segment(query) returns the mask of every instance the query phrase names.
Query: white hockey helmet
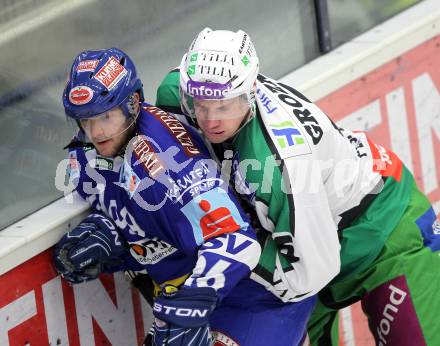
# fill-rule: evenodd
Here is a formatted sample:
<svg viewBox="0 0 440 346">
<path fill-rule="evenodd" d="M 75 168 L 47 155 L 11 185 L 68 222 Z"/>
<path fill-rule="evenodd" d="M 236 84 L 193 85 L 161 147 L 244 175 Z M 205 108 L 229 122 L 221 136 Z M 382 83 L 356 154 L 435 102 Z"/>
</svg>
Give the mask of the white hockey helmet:
<svg viewBox="0 0 440 346">
<path fill-rule="evenodd" d="M 230 99 L 242 95 L 248 101 L 251 112 L 248 121 L 255 115 L 255 97 L 256 81 L 259 70 L 259 61 L 253 44 L 248 34 L 241 30 L 235 32 L 223 30 L 213 30 L 205 27 L 196 37 L 191 44 L 187 53 L 183 56 L 180 66 L 180 89 L 183 111 L 194 119 L 195 115 L 193 104 L 193 99 L 204 99 L 209 100 Z"/>
</svg>

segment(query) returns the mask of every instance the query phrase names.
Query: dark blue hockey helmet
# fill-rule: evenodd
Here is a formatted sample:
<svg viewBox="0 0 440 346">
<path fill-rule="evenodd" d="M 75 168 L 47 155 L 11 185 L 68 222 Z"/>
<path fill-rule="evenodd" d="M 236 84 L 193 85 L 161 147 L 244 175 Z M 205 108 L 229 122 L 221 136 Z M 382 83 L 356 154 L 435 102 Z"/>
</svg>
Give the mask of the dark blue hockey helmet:
<svg viewBox="0 0 440 346">
<path fill-rule="evenodd" d="M 90 118 L 104 113 L 118 106 L 122 109 L 123 113 L 127 117 L 134 115 L 134 101 L 133 96 L 134 92 L 138 91 L 142 102 L 143 98 L 142 82 L 137 76 L 135 65 L 129 56 L 122 51 L 116 48 L 111 48 L 94 51 L 85 51 L 80 53 L 75 59 L 70 71 L 69 77 L 63 95 L 63 103 L 66 115 L 74 119 L 78 120 Z"/>
</svg>

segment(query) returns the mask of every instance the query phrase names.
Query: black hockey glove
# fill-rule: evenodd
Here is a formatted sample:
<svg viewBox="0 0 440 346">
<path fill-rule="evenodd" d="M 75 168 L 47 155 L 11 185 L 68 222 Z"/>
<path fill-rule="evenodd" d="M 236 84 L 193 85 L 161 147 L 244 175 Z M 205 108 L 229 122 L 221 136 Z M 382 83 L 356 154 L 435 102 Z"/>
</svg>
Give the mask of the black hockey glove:
<svg viewBox="0 0 440 346">
<path fill-rule="evenodd" d="M 167 285 L 162 288 L 162 294 L 155 301 L 153 305 L 153 312 L 155 320 L 151 329 L 144 342 L 144 346 L 184 346 L 190 344 L 196 346 L 210 346 L 213 344 L 212 337 L 209 326 L 209 317 L 216 305 L 217 301 L 216 291 L 212 288 L 208 287 L 196 288 L 183 288 L 178 290 L 175 286 Z"/>
<path fill-rule="evenodd" d="M 54 261 L 55 267 L 59 274 L 70 283 L 75 284 L 96 279 L 101 272 L 113 272 L 121 269 L 123 262 L 122 255 L 127 252 L 125 240 L 121 239 L 116 227 L 110 219 L 101 214 L 93 213 L 85 219 L 74 229 L 63 236 L 55 246 L 54 251 Z"/>
</svg>

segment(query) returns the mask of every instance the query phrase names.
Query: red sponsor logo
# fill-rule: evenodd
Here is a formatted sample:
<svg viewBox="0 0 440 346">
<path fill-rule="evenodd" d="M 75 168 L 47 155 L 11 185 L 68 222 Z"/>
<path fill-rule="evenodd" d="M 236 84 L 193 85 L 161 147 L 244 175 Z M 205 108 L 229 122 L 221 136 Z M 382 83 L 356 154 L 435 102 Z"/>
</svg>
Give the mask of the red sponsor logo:
<svg viewBox="0 0 440 346">
<path fill-rule="evenodd" d="M 116 58 L 111 57 L 102 68 L 98 71 L 94 77 L 96 79 L 102 84 L 109 90 L 116 86 L 119 81 L 127 74 L 127 70 L 122 66 Z"/>
<path fill-rule="evenodd" d="M 206 200 L 201 200 L 199 204 L 200 208 L 207 213 L 207 214 L 202 217 L 200 221 L 200 225 L 202 232 L 204 240 L 221 235 L 221 234 L 234 232 L 240 229 L 240 226 L 236 222 L 231 214 L 230 210 L 225 207 L 221 207 L 214 210 L 210 212 L 211 207 L 210 203 Z"/>
<path fill-rule="evenodd" d="M 69 161 L 70 167 L 71 169 L 75 169 L 79 168 L 77 166 L 77 161 L 75 155 L 72 153 L 70 153 L 69 156 Z"/>
<path fill-rule="evenodd" d="M 77 105 L 83 105 L 88 103 L 93 98 L 93 94 L 94 94 L 92 89 L 86 86 L 78 86 L 74 88 L 69 92 L 69 100 L 72 104 Z"/>
<path fill-rule="evenodd" d="M 134 193 L 134 192 L 136 188 L 138 183 L 138 179 L 136 175 L 132 175 L 130 178 L 129 187 L 129 191 L 130 193 Z"/>
<path fill-rule="evenodd" d="M 400 159 L 390 150 L 386 149 L 380 145 L 375 143 L 368 139 L 368 143 L 373 157 L 373 171 L 378 173 L 384 176 L 392 176 L 396 181 L 400 181 L 403 165 Z"/>
<path fill-rule="evenodd" d="M 87 71 L 89 72 L 94 71 L 99 62 L 99 60 L 86 60 L 79 62 L 79 63 L 76 70 L 78 72 L 83 72 Z"/>
<path fill-rule="evenodd" d="M 71 170 L 78 170 L 78 164 L 76 156 L 74 153 L 70 153 L 69 156 L 69 166 Z"/>
</svg>

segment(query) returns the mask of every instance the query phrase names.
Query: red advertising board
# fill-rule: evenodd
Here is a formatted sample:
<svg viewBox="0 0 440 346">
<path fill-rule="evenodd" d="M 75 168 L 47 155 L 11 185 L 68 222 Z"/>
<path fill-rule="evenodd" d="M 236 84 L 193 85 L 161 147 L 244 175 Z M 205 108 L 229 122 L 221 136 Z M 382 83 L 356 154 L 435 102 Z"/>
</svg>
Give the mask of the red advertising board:
<svg viewBox="0 0 440 346">
<path fill-rule="evenodd" d="M 317 102 L 326 113 L 341 126 L 355 130 L 368 130 L 370 138 L 394 151 L 415 175 L 418 186 L 427 194 L 439 214 L 440 206 L 440 70 L 439 66 L 440 56 L 440 36 L 436 36 L 367 74 L 328 95 Z M 374 343 L 358 304 L 345 314 L 349 318 L 341 318 L 341 336 L 349 345 L 372 345 Z"/>
<path fill-rule="evenodd" d="M 139 295 L 136 289 L 132 289 L 122 274 L 108 275 L 103 275 L 97 280 L 74 286 L 69 285 L 57 275 L 52 265 L 51 251 L 48 250 L 6 273 L 0 276 L 0 345 L 20 346 L 35 345 L 140 345 L 144 337 L 144 331 L 149 328 L 150 316 L 147 305 Z"/>
<path fill-rule="evenodd" d="M 318 105 L 334 120 L 343 126 L 358 130 L 368 130 L 369 136 L 377 142 L 394 151 L 413 172 L 419 186 L 429 197 L 433 203 L 440 201 L 440 81 L 440 36 L 436 36 L 413 49 L 343 87 L 318 101 Z"/>
</svg>

